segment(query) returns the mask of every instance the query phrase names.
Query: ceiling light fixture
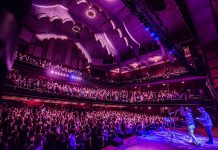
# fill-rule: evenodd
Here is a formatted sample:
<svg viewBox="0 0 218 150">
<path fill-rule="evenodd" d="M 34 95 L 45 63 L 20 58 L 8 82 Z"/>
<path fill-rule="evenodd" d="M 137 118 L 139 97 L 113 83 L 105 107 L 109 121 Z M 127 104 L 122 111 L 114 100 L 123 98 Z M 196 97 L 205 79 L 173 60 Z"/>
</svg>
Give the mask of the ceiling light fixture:
<svg viewBox="0 0 218 150">
<path fill-rule="evenodd" d="M 90 18 L 90 19 L 94 19 L 96 16 L 96 11 L 90 8 L 86 10 L 86 16 Z"/>
<path fill-rule="evenodd" d="M 127 38 L 125 37 L 124 36 L 124 40 L 126 44 L 126 46 L 129 46 L 129 43 Z"/>
<path fill-rule="evenodd" d="M 118 28 L 117 30 L 119 34 L 120 38 L 122 38 L 123 34 L 122 36 L 122 31 Z"/>
<path fill-rule="evenodd" d="M 113 29 L 116 29 L 116 26 L 114 22 L 112 21 L 114 20 L 110 20 L 111 26 L 112 24 Z"/>
<path fill-rule="evenodd" d="M 77 0 L 76 3 L 78 4 L 83 3 L 87 3 L 87 1 L 85 0 Z"/>
<path fill-rule="evenodd" d="M 73 26 L 72 29 L 72 31 L 76 33 L 80 32 L 81 28 L 80 30 L 80 27 L 76 26 Z"/>
</svg>

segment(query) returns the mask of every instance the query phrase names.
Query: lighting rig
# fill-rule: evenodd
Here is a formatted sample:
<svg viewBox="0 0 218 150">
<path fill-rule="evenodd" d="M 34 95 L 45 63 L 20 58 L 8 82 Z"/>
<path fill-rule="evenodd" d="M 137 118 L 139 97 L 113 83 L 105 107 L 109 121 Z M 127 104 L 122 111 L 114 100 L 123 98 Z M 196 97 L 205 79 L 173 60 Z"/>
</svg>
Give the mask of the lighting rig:
<svg viewBox="0 0 218 150">
<path fill-rule="evenodd" d="M 149 5 L 149 0 L 121 0 L 125 5 L 126 7 L 130 9 L 130 10 L 140 21 L 145 27 L 146 32 L 147 31 L 150 31 L 150 36 L 152 36 L 155 40 L 160 42 L 168 51 L 168 54 L 171 55 L 175 56 L 187 70 L 191 73 L 196 73 L 197 71 L 196 69 L 189 65 L 189 64 L 186 59 L 185 54 L 183 49 L 176 45 L 172 42 L 172 38 L 170 36 L 167 28 L 165 27 L 164 26 L 161 20 L 157 14 L 156 15 L 155 9 L 151 6 L 153 5 Z"/>
</svg>

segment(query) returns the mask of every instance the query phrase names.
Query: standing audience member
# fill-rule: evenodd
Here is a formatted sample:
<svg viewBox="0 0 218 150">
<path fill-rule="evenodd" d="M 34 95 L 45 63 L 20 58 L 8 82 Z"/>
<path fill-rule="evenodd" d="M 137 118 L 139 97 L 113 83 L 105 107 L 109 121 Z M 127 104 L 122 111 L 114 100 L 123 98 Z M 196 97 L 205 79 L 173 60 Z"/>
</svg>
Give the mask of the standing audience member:
<svg viewBox="0 0 218 150">
<path fill-rule="evenodd" d="M 75 131 L 73 128 L 69 137 L 69 150 L 75 150 L 77 145 L 76 142 L 76 138 Z"/>
</svg>

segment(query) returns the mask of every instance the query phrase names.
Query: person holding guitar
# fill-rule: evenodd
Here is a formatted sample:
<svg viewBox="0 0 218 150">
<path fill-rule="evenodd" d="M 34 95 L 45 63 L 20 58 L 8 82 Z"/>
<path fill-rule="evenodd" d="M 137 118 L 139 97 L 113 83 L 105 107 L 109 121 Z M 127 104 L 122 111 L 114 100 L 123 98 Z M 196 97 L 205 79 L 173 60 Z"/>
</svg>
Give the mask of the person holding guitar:
<svg viewBox="0 0 218 150">
<path fill-rule="evenodd" d="M 194 134 L 195 126 L 194 120 L 192 114 L 192 110 L 188 107 L 187 106 L 186 111 L 182 105 L 180 108 L 180 115 L 185 117 L 186 122 L 188 126 L 189 136 L 189 140 L 190 142 L 195 144 L 196 146 L 200 146 L 200 143 Z"/>
</svg>

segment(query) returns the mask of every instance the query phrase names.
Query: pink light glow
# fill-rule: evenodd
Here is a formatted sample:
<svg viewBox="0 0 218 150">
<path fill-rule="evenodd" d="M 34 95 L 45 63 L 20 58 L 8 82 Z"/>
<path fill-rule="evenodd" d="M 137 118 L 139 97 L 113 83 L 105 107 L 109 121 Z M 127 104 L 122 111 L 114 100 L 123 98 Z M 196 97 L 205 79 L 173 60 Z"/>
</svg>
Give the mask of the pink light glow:
<svg viewBox="0 0 218 150">
<path fill-rule="evenodd" d="M 100 44 L 101 42 L 103 49 L 105 47 L 109 56 L 111 53 L 113 56 L 117 56 L 117 54 L 118 54 L 116 49 L 114 47 L 110 40 L 108 38 L 106 34 L 107 33 L 98 33 L 100 34 L 95 34 L 95 37 L 96 41 L 100 41 Z"/>
<path fill-rule="evenodd" d="M 52 33 L 48 33 L 46 34 L 36 34 L 36 37 L 41 41 L 46 40 L 47 38 L 47 40 L 52 38 L 55 39 L 67 40 L 68 38 L 68 37 L 64 35 L 60 35 Z"/>
<path fill-rule="evenodd" d="M 155 63 L 160 61 L 164 58 L 160 55 L 155 55 L 157 56 L 152 56 L 148 58 L 148 61 L 152 62 L 156 62 Z"/>
<path fill-rule="evenodd" d="M 33 6 L 32 4 L 34 12 L 40 20 L 42 18 L 48 17 L 51 22 L 57 19 L 63 20 L 62 21 L 62 23 L 64 23 L 68 21 L 75 23 L 75 22 L 71 16 L 68 12 L 68 8 L 65 7 L 61 5 L 54 5 L 46 6 L 33 4 Z"/>
<path fill-rule="evenodd" d="M 122 36 L 122 32 L 121 29 L 118 28 L 117 30 L 119 34 L 120 38 L 122 38 L 123 34 Z"/>
<path fill-rule="evenodd" d="M 79 4 L 83 3 L 87 3 L 87 1 L 85 0 L 77 0 L 76 3 Z"/>
<path fill-rule="evenodd" d="M 80 32 L 81 28 L 80 30 L 80 27 L 79 27 L 75 25 L 75 26 L 72 27 L 73 32 L 77 32 L 76 33 Z"/>
<path fill-rule="evenodd" d="M 90 8 L 86 10 L 86 16 L 91 19 L 94 19 L 96 16 L 96 11 L 93 9 Z"/>
<path fill-rule="evenodd" d="M 112 24 L 113 29 L 116 29 L 116 26 L 114 22 L 112 21 L 114 20 L 110 20 L 111 26 Z"/>
<path fill-rule="evenodd" d="M 139 42 L 136 41 L 136 40 L 128 30 L 124 22 L 123 21 L 123 25 L 126 31 L 129 36 L 135 43 L 139 45 L 140 48 L 140 46 Z"/>
<path fill-rule="evenodd" d="M 124 40 L 126 44 L 126 46 L 129 46 L 129 43 L 127 38 L 125 37 L 124 36 Z"/>
<path fill-rule="evenodd" d="M 77 46 L 82 52 L 85 56 L 88 61 L 88 63 L 91 63 L 91 58 L 89 54 L 85 48 L 83 47 L 81 43 L 77 42 L 76 44 Z"/>
</svg>

